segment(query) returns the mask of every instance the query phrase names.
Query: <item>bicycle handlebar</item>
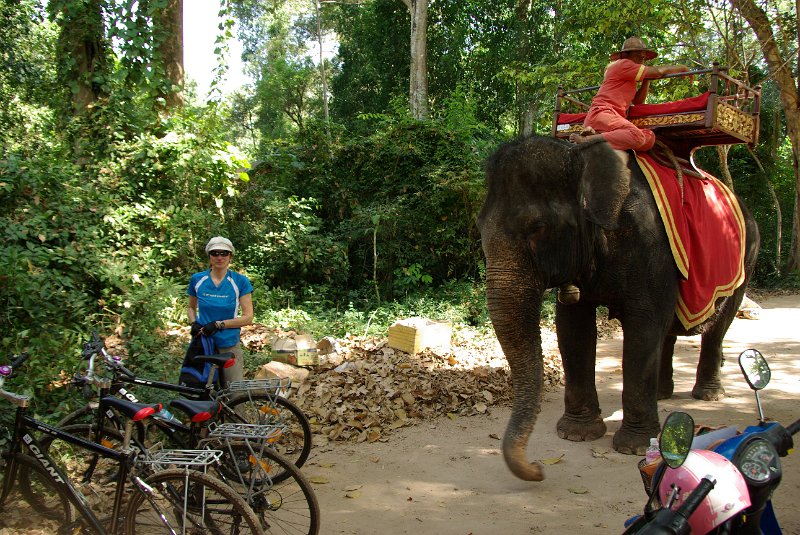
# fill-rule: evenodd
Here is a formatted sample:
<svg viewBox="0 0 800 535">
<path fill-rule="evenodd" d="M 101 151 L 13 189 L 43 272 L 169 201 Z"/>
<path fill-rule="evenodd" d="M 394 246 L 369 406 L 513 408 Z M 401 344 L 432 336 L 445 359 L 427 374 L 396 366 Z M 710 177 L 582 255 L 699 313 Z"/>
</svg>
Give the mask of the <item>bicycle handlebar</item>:
<svg viewBox="0 0 800 535">
<path fill-rule="evenodd" d="M 800 431 L 800 418 L 793 423 L 789 425 L 786 429 L 789 434 L 789 435 L 793 435 Z"/>
<path fill-rule="evenodd" d="M 21 354 L 9 365 L 12 369 L 19 366 L 25 362 L 30 356 L 30 354 L 26 352 L 25 352 Z"/>
<path fill-rule="evenodd" d="M 0 396 L 18 407 L 26 407 L 31 399 L 27 396 L 7 391 L 3 388 L 4 384 L 6 378 L 10 377 L 13 372 L 14 368 L 18 367 L 30 357 L 30 353 L 24 352 L 15 358 L 10 365 L 6 365 L 0 366 Z"/>
</svg>

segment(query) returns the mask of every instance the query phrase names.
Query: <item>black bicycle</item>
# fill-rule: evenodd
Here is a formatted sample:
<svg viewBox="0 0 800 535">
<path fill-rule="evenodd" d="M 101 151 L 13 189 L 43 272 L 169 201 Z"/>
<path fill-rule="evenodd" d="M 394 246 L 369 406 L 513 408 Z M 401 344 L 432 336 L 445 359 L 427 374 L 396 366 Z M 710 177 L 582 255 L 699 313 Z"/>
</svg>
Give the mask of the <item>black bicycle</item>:
<svg viewBox="0 0 800 535">
<path fill-rule="evenodd" d="M 177 399 L 170 402 L 170 407 L 185 414 L 188 426 L 176 419 L 163 417 L 158 428 L 168 430 L 163 436 L 171 443 L 179 443 L 181 449 L 197 450 L 208 449 L 223 451 L 221 458 L 209 467 L 219 479 L 238 492 L 257 515 L 265 532 L 270 534 L 287 533 L 314 535 L 319 532 L 320 518 L 319 506 L 312 485 L 292 462 L 273 448 L 287 430 L 281 425 L 220 422 L 216 419 L 223 406 L 219 401 Z M 121 400 L 108 394 L 114 391 L 112 380 L 93 374 L 92 378 L 81 377 L 80 382 L 86 387 L 100 391 L 97 409 L 92 412 L 95 421 L 66 425 L 63 430 L 113 449 L 121 447 L 124 441 L 123 428 L 126 420 L 117 412 L 117 402 Z M 93 489 L 92 484 L 98 484 L 101 492 L 106 484 L 116 479 L 116 466 L 97 455 L 78 456 L 66 445 L 60 445 L 61 454 L 73 459 L 70 467 L 72 477 Z M 150 429 L 139 424 L 131 439 L 133 446 L 150 453 L 166 446 L 161 442 L 152 443 L 152 423 Z M 222 367 L 230 360 L 227 354 L 201 356 L 197 358 L 211 364 L 213 369 Z M 42 440 L 42 448 L 51 449 L 51 441 Z"/>
<path fill-rule="evenodd" d="M 195 452 L 163 450 L 156 455 L 144 455 L 139 451 L 125 447 L 135 421 L 143 421 L 159 410 L 161 404 L 136 404 L 116 398 L 108 402 L 129 419 L 121 450 L 115 450 L 74 435 L 39 421 L 28 414 L 29 397 L 4 390 L 5 381 L 29 356 L 25 353 L 8 365 L 0 367 L 0 396 L 17 407 L 9 450 L 2 455 L 5 461 L 0 499 L 0 527 L 13 527 L 16 531 L 35 530 L 69 534 L 85 528 L 100 535 L 113 534 L 172 534 L 260 535 L 264 533 L 254 512 L 234 490 L 217 479 L 196 469 L 212 464 L 222 456 L 222 451 L 204 450 Z M 76 447 L 82 452 L 111 460 L 116 468 L 116 483 L 110 516 L 100 519 L 87 500 L 41 443 L 37 435 Z"/>
<path fill-rule="evenodd" d="M 300 469 L 309 456 L 312 444 L 312 432 L 308 419 L 300 408 L 280 394 L 290 387 L 290 379 L 272 379 L 235 381 L 220 389 L 214 380 L 215 372 L 210 372 L 205 388 L 196 388 L 138 377 L 124 366 L 121 358 L 109 355 L 101 338 L 95 333 L 92 340 L 84 344 L 82 355 L 87 361 L 86 375 L 76 375 L 72 385 L 83 389 L 86 398 L 94 398 L 96 393 L 86 383 L 95 375 L 95 357 L 100 356 L 105 367 L 111 375 L 111 393 L 138 402 L 136 395 L 125 386 L 132 385 L 173 392 L 190 399 L 219 401 L 221 405 L 220 422 L 227 423 L 270 425 L 282 427 L 287 431 L 271 444 L 276 451 L 289 459 Z M 139 440 L 146 445 L 161 442 L 172 447 L 188 447 L 186 425 L 158 413 L 147 425 L 136 426 Z M 97 403 L 91 401 L 65 417 L 58 423 L 59 427 L 97 421 Z M 225 367 L 233 362 L 227 359 L 201 355 L 196 357 L 195 361 L 220 360 L 218 370 L 220 381 L 224 385 Z M 233 359 L 233 354 L 225 353 L 229 358 Z"/>
</svg>

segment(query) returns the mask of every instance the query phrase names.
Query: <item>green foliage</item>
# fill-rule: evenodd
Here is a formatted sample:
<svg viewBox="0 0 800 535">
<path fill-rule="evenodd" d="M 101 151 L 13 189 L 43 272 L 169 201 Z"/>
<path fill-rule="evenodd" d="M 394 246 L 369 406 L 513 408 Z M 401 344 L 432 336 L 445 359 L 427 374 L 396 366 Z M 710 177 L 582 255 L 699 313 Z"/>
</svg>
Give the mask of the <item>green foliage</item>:
<svg viewBox="0 0 800 535">
<path fill-rule="evenodd" d="M 347 269 L 346 246 L 321 232 L 322 222 L 317 214 L 320 205 L 315 200 L 271 195 L 268 190 L 261 190 L 263 176 L 258 176 L 236 207 L 239 218 L 237 222 L 228 226 L 241 245 L 241 258 L 251 271 L 258 274 L 264 283 L 274 288 L 289 288 L 302 293 L 305 286 L 319 284 L 336 287 L 344 282 Z"/>
</svg>

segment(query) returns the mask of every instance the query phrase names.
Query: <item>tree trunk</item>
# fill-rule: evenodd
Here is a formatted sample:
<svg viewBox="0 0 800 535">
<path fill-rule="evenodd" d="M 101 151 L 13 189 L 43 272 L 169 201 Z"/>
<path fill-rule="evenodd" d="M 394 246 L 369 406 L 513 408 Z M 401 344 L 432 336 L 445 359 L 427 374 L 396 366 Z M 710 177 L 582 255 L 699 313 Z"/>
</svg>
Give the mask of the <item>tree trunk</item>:
<svg viewBox="0 0 800 535">
<path fill-rule="evenodd" d="M 797 166 L 800 159 L 800 111 L 798 107 L 798 98 L 797 85 L 791 70 L 790 59 L 783 57 L 774 37 L 771 23 L 765 11 L 758 6 L 754 0 L 728 0 L 748 22 L 758 39 L 766 62 L 773 77 L 780 90 L 780 98 L 786 121 L 788 133 L 792 148 L 792 162 L 795 174 L 795 202 L 793 214 L 791 245 L 787 266 L 788 270 L 795 271 L 800 269 L 800 245 L 797 238 L 800 231 L 800 174 Z M 775 24 L 780 26 L 779 21 Z"/>
<path fill-rule="evenodd" d="M 734 190 L 733 182 L 728 162 L 728 154 L 730 149 L 730 145 L 716 145 L 716 151 L 719 159 L 720 169 L 723 181 L 732 191 Z"/>
<path fill-rule="evenodd" d="M 61 73 L 64 83 L 73 88 L 72 111 L 74 115 L 83 114 L 102 94 L 102 84 L 98 77 L 107 71 L 108 58 L 104 19 L 100 0 L 91 0 L 78 7 L 74 5 L 64 9 L 59 13 L 54 13 L 60 26 L 58 45 L 60 59 L 59 63 L 67 68 Z"/>
<path fill-rule="evenodd" d="M 765 181 L 772 201 L 776 211 L 776 240 L 775 263 L 775 269 L 777 276 L 781 275 L 782 218 L 782 211 L 778 197 L 774 187 L 771 182 L 767 173 L 758 157 L 752 149 L 748 147 L 748 150 L 756 163 L 759 169 L 765 177 Z"/>
<path fill-rule="evenodd" d="M 518 115 L 518 129 L 521 137 L 526 137 L 534 133 L 535 123 L 535 116 L 537 109 L 533 97 L 530 83 L 516 80 L 516 95 Z M 530 35 L 528 21 L 531 0 L 518 0 L 515 10 L 514 32 L 516 36 L 515 40 L 518 44 L 516 48 L 516 54 L 520 65 L 526 65 L 531 61 L 530 42 Z"/>
<path fill-rule="evenodd" d="M 314 0 L 316 15 L 316 26 L 319 51 L 319 66 L 322 85 L 322 95 L 324 116 L 326 132 L 329 139 L 331 137 L 330 128 L 327 79 L 325 67 L 325 62 L 323 54 L 323 40 L 322 29 L 321 12 L 319 0 Z"/>
<path fill-rule="evenodd" d="M 427 44 L 427 30 L 428 0 L 402 0 L 407 7 L 411 17 L 411 32 L 410 51 L 411 55 L 409 101 L 411 115 L 418 120 L 425 120 L 429 119 L 428 98 Z"/>
<path fill-rule="evenodd" d="M 154 23 L 156 27 L 156 56 L 162 61 L 166 77 L 173 87 L 163 95 L 166 102 L 166 109 L 181 108 L 184 103 L 183 87 L 185 80 L 183 49 L 183 0 L 168 0 L 167 5 L 162 9 L 158 10 L 154 18 Z"/>
</svg>

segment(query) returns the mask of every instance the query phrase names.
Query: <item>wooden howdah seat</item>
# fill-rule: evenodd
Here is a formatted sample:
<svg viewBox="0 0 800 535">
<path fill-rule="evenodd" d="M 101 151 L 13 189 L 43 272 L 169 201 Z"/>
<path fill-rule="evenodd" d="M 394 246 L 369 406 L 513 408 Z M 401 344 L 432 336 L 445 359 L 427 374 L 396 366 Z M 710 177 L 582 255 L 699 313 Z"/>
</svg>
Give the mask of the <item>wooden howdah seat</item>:
<svg viewBox="0 0 800 535">
<path fill-rule="evenodd" d="M 627 118 L 640 128 L 653 130 L 657 138 L 671 148 L 677 156 L 689 159 L 694 150 L 703 146 L 738 144 L 747 144 L 752 147 L 757 143 L 759 130 L 759 117 L 761 93 L 760 88 L 753 88 L 729 76 L 726 69 L 714 63 L 712 68 L 668 75 L 669 78 L 704 75 L 710 75 L 709 90 L 701 95 L 677 101 L 658 104 L 643 104 L 631 106 Z M 599 86 L 566 91 L 559 86 L 556 98 L 552 134 L 555 138 L 567 139 L 573 133 L 580 132 L 592 97 Z"/>
</svg>

